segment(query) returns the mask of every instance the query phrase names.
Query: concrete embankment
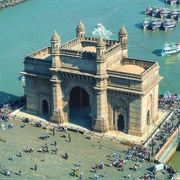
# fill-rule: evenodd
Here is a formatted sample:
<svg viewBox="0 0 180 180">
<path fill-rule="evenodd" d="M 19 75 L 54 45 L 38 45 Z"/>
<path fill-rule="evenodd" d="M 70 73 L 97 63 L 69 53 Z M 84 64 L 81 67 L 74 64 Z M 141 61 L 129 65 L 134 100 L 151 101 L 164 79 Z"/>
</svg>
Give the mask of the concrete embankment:
<svg viewBox="0 0 180 180">
<path fill-rule="evenodd" d="M 1 9 L 13 6 L 18 5 L 18 4 L 23 3 L 28 1 L 30 0 L 10 0 L 8 1 L 4 0 L 0 0 L 0 9 Z"/>
</svg>

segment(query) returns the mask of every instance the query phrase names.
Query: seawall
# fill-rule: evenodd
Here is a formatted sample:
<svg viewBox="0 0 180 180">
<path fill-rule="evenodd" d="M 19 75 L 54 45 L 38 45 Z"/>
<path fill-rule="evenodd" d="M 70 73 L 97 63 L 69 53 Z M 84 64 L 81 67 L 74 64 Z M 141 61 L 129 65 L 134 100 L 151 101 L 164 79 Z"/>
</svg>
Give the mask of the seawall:
<svg viewBox="0 0 180 180">
<path fill-rule="evenodd" d="M 179 138 L 180 134 L 179 128 L 177 128 L 171 136 L 164 145 L 161 149 L 157 154 L 155 157 L 155 160 L 156 158 L 159 162 L 164 163 L 166 163 L 168 160 L 169 162 L 169 160 L 175 152 L 179 144 L 180 136 Z"/>
</svg>

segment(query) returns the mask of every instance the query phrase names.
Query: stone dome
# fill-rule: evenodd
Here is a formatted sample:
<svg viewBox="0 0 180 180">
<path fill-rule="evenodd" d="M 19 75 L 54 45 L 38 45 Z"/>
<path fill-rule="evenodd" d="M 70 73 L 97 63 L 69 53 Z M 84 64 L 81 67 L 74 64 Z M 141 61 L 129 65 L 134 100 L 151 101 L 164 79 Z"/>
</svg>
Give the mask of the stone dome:
<svg viewBox="0 0 180 180">
<path fill-rule="evenodd" d="M 56 30 L 51 38 L 51 41 L 60 41 L 60 36 L 57 34 Z"/>
<path fill-rule="evenodd" d="M 127 31 L 124 27 L 124 25 L 123 25 L 119 32 L 119 35 L 127 35 Z"/>
<path fill-rule="evenodd" d="M 85 28 L 81 21 L 81 19 L 76 29 L 79 30 L 85 30 Z"/>
<path fill-rule="evenodd" d="M 105 47 L 105 43 L 102 38 L 102 37 L 98 40 L 97 45 L 99 47 Z"/>
</svg>

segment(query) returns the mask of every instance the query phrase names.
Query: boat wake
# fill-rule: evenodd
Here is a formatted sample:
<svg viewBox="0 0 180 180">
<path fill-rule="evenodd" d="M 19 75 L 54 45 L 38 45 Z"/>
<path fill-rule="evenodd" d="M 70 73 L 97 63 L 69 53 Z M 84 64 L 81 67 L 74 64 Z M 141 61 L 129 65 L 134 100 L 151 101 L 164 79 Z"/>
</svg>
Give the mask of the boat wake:
<svg viewBox="0 0 180 180">
<path fill-rule="evenodd" d="M 102 24 L 98 23 L 95 27 L 93 33 L 92 31 L 93 36 L 98 37 L 102 37 L 104 39 L 110 39 L 110 38 L 112 34 L 112 32 L 108 30 L 106 30 L 104 26 Z"/>
</svg>

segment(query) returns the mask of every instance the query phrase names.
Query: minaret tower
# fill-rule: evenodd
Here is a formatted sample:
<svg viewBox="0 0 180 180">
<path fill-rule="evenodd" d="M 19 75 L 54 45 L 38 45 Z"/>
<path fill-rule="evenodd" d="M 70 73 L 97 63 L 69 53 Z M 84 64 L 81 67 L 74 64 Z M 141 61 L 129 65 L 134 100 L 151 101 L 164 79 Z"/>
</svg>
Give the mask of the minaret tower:
<svg viewBox="0 0 180 180">
<path fill-rule="evenodd" d="M 122 49 L 122 53 L 123 57 L 128 57 L 128 47 L 127 43 L 128 39 L 128 34 L 125 28 L 124 29 L 124 25 L 123 25 L 119 32 L 118 37 L 119 37 L 119 41 L 121 44 Z"/>
<path fill-rule="evenodd" d="M 85 37 L 85 28 L 81 21 L 81 19 L 76 29 L 76 37 L 80 37 L 79 38 Z"/>
<path fill-rule="evenodd" d="M 104 41 L 100 38 L 97 43 L 96 51 L 97 55 L 96 62 L 96 84 L 94 88 L 95 89 L 96 103 L 96 116 L 94 122 L 94 129 L 95 131 L 103 133 L 108 131 L 108 124 L 107 105 L 107 79 L 108 77 L 106 69 L 106 60 L 105 56 L 106 46 Z"/>
<path fill-rule="evenodd" d="M 60 124 L 62 124 L 64 118 L 62 108 L 62 98 L 61 81 L 59 76 L 58 75 L 58 71 L 59 71 L 61 67 L 60 52 L 60 41 L 61 41 L 59 36 L 55 31 L 51 39 L 51 46 L 52 64 L 52 68 L 50 68 L 52 75 L 51 80 L 50 78 L 51 84 L 52 95 L 51 100 L 52 98 L 51 105 L 51 112 L 50 121 L 53 122 Z"/>
</svg>

